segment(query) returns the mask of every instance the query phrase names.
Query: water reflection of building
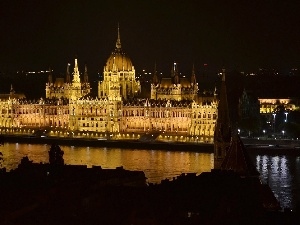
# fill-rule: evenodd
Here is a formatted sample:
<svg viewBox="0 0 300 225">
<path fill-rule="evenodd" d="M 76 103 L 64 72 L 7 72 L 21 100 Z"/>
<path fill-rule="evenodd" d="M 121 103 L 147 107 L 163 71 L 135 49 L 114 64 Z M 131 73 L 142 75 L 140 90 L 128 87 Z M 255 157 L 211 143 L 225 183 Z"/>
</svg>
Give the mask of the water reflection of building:
<svg viewBox="0 0 300 225">
<path fill-rule="evenodd" d="M 189 136 L 194 141 L 212 142 L 217 114 L 217 108 L 218 102 L 215 96 L 201 99 L 197 97 L 198 86 L 194 69 L 190 78 L 180 77 L 176 62 L 172 66 L 171 77 L 159 79 L 155 71 L 152 81 L 150 99 L 138 98 L 141 88 L 140 82 L 136 79 L 134 67 L 131 60 L 124 52 L 121 47 L 120 34 L 118 30 L 118 36 L 115 49 L 109 57 L 104 68 L 102 81 L 98 83 L 98 96 L 93 98 L 90 94 L 90 85 L 88 81 L 87 66 L 85 70 L 83 80 L 80 77 L 78 62 L 76 58 L 72 81 L 69 69 L 71 64 L 67 64 L 66 79 L 59 78 L 54 81 L 50 70 L 46 87 L 46 99 L 32 100 L 13 98 L 1 100 L 0 109 L 1 114 L 0 125 L 6 132 L 8 128 L 29 128 L 34 129 L 46 127 L 56 127 L 69 132 L 78 132 L 107 133 L 131 133 L 159 132 L 171 135 Z"/>
<path fill-rule="evenodd" d="M 263 155 L 257 155 L 255 159 L 256 161 L 256 166 L 261 176 L 260 176 L 263 183 L 268 183 L 272 189 L 275 195 L 280 202 L 282 207 L 289 207 L 296 208 L 296 203 L 297 195 L 295 190 L 295 186 L 297 186 L 297 176 L 294 176 L 293 173 L 297 174 L 296 170 L 298 165 L 294 156 L 280 155 L 269 155 L 271 156 Z"/>
</svg>

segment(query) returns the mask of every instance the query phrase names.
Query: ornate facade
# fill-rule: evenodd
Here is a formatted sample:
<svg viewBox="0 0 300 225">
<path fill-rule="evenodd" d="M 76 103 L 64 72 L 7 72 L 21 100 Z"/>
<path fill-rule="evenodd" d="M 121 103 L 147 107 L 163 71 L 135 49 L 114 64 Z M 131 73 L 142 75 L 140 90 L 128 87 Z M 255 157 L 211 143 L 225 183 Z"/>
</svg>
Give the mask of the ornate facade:
<svg viewBox="0 0 300 225">
<path fill-rule="evenodd" d="M 198 85 L 196 81 L 196 76 L 193 67 L 192 75 L 190 81 L 188 78 L 184 77 L 180 77 L 179 74 L 176 61 L 174 63 L 171 70 L 171 77 L 167 78 L 162 78 L 160 81 L 158 78 L 156 69 L 155 69 L 153 78 L 151 86 L 151 99 L 156 99 L 154 100 L 161 99 L 170 99 L 179 101 L 184 100 L 195 100 L 197 96 L 198 92 Z"/>
<path fill-rule="evenodd" d="M 84 80 L 80 79 L 77 58 L 75 62 L 72 82 L 69 70 L 70 64 L 67 66 L 66 79 L 58 79 L 54 82 L 50 71 L 46 89 L 46 99 L 41 99 L 37 101 L 31 101 L 24 99 L 12 98 L 0 100 L 0 127 L 2 131 L 8 128 L 16 128 L 46 129 L 59 128 L 68 135 L 77 133 L 98 135 L 102 134 L 142 134 L 150 132 L 165 134 L 169 138 L 176 135 L 186 140 L 209 142 L 213 141 L 215 125 L 217 117 L 217 110 L 218 102 L 216 98 L 197 98 L 198 86 L 193 68 L 191 79 L 180 77 L 176 63 L 173 64 L 170 78 L 158 79 L 157 74 L 154 74 L 151 86 L 151 94 L 148 99 L 137 98 L 141 89 L 140 82 L 136 80 L 134 67 L 131 60 L 123 51 L 121 47 L 120 34 L 118 28 L 118 36 L 115 49 L 109 57 L 104 68 L 102 81 L 98 83 L 98 96 L 94 98 L 89 96 L 90 88 L 88 81 L 87 68 L 85 67 Z"/>
<path fill-rule="evenodd" d="M 118 36 L 115 49 L 109 57 L 104 68 L 103 75 L 103 81 L 99 82 L 98 89 L 98 98 L 107 98 L 111 100 L 115 100 L 120 101 L 123 99 L 127 99 L 134 96 L 138 95 L 141 89 L 140 82 L 136 80 L 135 75 L 135 70 L 130 58 L 124 53 L 121 47 L 120 33 L 118 27 Z"/>
<path fill-rule="evenodd" d="M 73 97 L 78 98 L 85 96 L 90 93 L 90 85 L 88 81 L 88 77 L 87 68 L 86 64 L 85 67 L 84 78 L 82 82 L 80 79 L 80 74 L 79 72 L 77 59 L 75 59 L 74 69 L 73 76 L 73 80 L 71 81 L 70 71 L 69 70 L 70 64 L 67 65 L 66 78 L 56 78 L 55 82 L 53 82 L 53 78 L 51 69 L 49 69 L 48 81 L 46 84 L 46 98 L 65 98 L 69 99 Z"/>
</svg>

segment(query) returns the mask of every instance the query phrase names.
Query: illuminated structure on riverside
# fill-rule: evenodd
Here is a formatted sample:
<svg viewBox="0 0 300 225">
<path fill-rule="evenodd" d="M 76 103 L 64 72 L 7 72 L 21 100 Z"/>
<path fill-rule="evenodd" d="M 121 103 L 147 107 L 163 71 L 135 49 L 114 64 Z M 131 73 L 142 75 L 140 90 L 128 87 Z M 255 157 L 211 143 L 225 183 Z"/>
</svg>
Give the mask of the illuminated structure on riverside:
<svg viewBox="0 0 300 225">
<path fill-rule="evenodd" d="M 141 91 L 141 85 L 135 76 L 135 69 L 130 58 L 122 50 L 119 30 L 115 49 L 108 58 L 103 73 L 103 80 L 98 82 L 98 97 L 90 97 L 90 85 L 88 81 L 88 75 L 86 65 L 83 79 L 80 79 L 77 58 L 75 61 L 72 81 L 69 69 L 71 64 L 67 65 L 66 79 L 58 78 L 54 81 L 50 70 L 46 87 L 46 98 L 35 101 L 15 97 L 10 95 L 0 101 L 0 124 L 1 132 L 10 132 L 17 133 L 27 131 L 33 132 L 39 129 L 44 129 L 52 133 L 58 132 L 58 135 L 68 136 L 73 135 L 99 137 L 103 134 L 118 137 L 136 134 L 136 137 L 149 132 L 160 133 L 159 138 L 164 138 L 169 140 L 203 142 L 213 142 L 214 131 L 216 122 L 218 101 L 215 95 L 208 98 L 198 98 L 198 86 L 193 68 L 191 78 L 180 77 L 176 63 L 173 63 L 170 78 L 159 79 L 155 70 L 152 81 L 150 99 L 138 98 Z"/>
</svg>

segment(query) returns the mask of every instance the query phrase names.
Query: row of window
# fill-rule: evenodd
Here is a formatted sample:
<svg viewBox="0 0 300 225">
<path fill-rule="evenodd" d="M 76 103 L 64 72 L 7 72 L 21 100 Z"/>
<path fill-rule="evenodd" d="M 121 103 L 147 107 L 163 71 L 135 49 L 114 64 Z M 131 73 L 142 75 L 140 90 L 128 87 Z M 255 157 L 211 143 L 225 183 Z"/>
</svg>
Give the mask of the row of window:
<svg viewBox="0 0 300 225">
<path fill-rule="evenodd" d="M 198 113 L 198 115 L 194 114 L 193 117 L 194 118 L 204 118 L 205 119 L 206 118 L 211 119 L 211 118 L 215 120 L 216 120 L 217 116 L 214 112 L 214 114 L 207 113 L 209 114 L 203 113 L 201 116 L 201 113 Z"/>
</svg>

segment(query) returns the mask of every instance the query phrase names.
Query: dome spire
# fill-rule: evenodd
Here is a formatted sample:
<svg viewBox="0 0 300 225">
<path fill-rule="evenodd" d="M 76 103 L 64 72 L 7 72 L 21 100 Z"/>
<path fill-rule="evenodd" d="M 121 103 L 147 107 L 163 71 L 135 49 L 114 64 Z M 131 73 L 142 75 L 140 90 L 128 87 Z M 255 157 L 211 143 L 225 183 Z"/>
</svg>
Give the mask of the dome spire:
<svg viewBox="0 0 300 225">
<path fill-rule="evenodd" d="M 157 74 L 156 65 L 156 61 L 154 67 L 154 71 L 153 80 L 152 81 L 154 85 L 157 85 L 159 82 Z"/>
<path fill-rule="evenodd" d="M 197 82 L 196 81 L 195 68 L 194 64 L 193 62 L 192 71 L 191 82 L 192 86 L 196 85 Z"/>
<path fill-rule="evenodd" d="M 120 37 L 119 24 L 118 22 L 118 36 L 116 44 L 116 48 L 119 49 L 121 49 L 121 44 Z"/>
<path fill-rule="evenodd" d="M 84 78 L 84 83 L 88 83 L 88 77 L 87 64 L 85 64 Z"/>
</svg>

